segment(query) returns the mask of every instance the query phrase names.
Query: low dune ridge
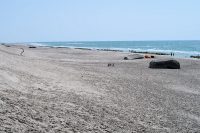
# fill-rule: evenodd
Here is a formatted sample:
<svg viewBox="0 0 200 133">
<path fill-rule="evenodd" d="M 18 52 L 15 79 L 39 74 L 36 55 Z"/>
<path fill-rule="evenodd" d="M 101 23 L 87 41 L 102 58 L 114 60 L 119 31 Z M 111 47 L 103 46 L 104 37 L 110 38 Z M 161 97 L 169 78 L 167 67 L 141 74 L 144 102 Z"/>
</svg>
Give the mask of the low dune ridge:
<svg viewBox="0 0 200 133">
<path fill-rule="evenodd" d="M 33 49 L 27 46 L 17 45 L 12 45 L 8 47 L 0 44 L 0 132 L 81 132 L 101 132 L 99 133 L 113 132 L 200 132 L 200 61 L 196 59 L 177 59 L 181 65 L 181 69 L 152 69 L 148 68 L 149 64 L 153 59 L 124 60 L 130 53 L 117 52 L 111 51 L 83 50 L 79 49 L 38 47 Z M 164 59 L 169 57 L 156 55 L 155 59 Z M 21 57 L 21 48 L 25 51 Z M 114 64 L 114 67 L 108 67 L 108 64 Z"/>
</svg>

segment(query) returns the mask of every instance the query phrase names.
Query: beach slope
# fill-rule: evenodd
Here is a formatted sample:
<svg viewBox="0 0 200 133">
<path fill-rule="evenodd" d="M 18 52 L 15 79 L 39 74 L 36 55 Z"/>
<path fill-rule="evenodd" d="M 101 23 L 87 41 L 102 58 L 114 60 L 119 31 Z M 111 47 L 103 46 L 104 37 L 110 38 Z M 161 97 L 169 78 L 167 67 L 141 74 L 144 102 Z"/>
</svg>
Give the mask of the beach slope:
<svg viewBox="0 0 200 133">
<path fill-rule="evenodd" d="M 153 59 L 127 60 L 122 59 L 129 54 L 127 53 L 108 51 L 102 51 L 86 50 L 63 48 L 29 48 L 25 46 L 14 46 L 8 47 L 0 45 L 0 132 L 82 132 L 101 132 L 99 133 L 113 132 L 200 132 L 200 61 L 193 59 L 178 59 L 181 65 L 181 69 L 152 69 L 148 68 L 149 62 Z M 21 47 L 23 47 L 25 51 L 22 56 L 18 55 L 21 53 Z M 156 56 L 156 58 L 168 58 L 165 56 Z M 108 67 L 108 63 L 114 64 L 114 66 Z"/>
</svg>

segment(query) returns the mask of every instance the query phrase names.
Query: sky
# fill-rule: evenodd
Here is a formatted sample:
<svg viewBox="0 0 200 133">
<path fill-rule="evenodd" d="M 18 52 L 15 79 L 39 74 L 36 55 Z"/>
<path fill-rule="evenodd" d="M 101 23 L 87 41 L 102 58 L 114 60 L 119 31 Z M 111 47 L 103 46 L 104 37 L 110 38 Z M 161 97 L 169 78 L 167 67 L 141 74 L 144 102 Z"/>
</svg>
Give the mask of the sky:
<svg viewBox="0 0 200 133">
<path fill-rule="evenodd" d="M 40 42 L 63 41 L 123 41 L 146 40 L 200 40 L 200 0 L 126 0 L 0 0 L 0 42 Z"/>
</svg>

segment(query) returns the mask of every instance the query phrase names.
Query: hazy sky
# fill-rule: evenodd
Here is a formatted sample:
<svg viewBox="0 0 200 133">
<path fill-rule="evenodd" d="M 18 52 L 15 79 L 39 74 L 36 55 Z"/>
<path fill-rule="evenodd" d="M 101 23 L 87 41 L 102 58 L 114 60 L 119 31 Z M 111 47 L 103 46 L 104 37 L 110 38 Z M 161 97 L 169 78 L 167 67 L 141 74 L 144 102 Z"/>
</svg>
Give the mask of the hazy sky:
<svg viewBox="0 0 200 133">
<path fill-rule="evenodd" d="M 200 40 L 200 0 L 0 0 L 0 42 L 27 42 L 50 41 L 63 41 L 106 40 Z"/>
</svg>

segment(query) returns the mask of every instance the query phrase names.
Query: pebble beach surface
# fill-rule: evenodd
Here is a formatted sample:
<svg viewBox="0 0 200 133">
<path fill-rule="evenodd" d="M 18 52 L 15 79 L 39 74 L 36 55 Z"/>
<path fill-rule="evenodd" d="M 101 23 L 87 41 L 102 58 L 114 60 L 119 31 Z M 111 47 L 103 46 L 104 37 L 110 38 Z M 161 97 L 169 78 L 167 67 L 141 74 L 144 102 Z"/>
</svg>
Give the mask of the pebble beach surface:
<svg viewBox="0 0 200 133">
<path fill-rule="evenodd" d="M 26 46 L 15 46 L 7 47 L 0 44 L 0 132 L 19 132 L 64 133 L 77 133 L 92 132 L 103 133 L 114 132 L 118 133 L 145 132 L 159 133 L 162 132 L 178 132 L 182 133 L 195 132 L 200 132 L 200 60 L 196 59 L 177 59 L 181 65 L 181 69 L 148 69 L 149 63 L 152 59 L 122 60 L 131 53 L 108 51 L 85 50 L 79 49 L 38 47 L 33 49 Z M 169 57 L 156 55 L 155 58 L 161 59 Z M 19 56 L 22 50 L 20 48 L 24 49 L 23 56 Z M 108 67 L 109 63 L 115 66 Z"/>
</svg>

